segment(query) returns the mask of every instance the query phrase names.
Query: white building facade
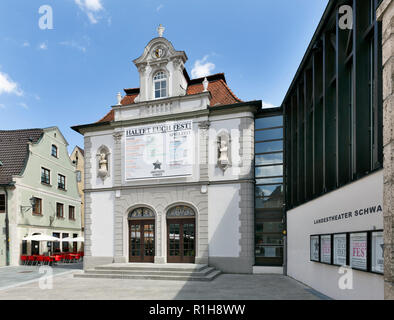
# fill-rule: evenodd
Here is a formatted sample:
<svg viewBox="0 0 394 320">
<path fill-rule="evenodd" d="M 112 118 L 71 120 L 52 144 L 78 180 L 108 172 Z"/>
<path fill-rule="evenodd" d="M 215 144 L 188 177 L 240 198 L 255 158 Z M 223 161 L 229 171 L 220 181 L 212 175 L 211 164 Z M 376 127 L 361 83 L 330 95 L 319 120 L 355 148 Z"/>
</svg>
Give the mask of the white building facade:
<svg viewBox="0 0 394 320">
<path fill-rule="evenodd" d="M 184 68 L 187 57 L 183 51 L 176 51 L 169 41 L 159 35 L 147 45 L 142 56 L 134 61 L 140 75 L 140 88 L 125 90 L 126 96 L 118 98 L 118 103 L 100 122 L 74 127 L 85 138 L 85 269 L 104 264 L 137 262 L 209 264 L 225 272 L 252 273 L 254 262 L 254 115 L 261 106 L 261 101 L 242 102 L 228 88 L 223 74 L 190 80 Z"/>
</svg>

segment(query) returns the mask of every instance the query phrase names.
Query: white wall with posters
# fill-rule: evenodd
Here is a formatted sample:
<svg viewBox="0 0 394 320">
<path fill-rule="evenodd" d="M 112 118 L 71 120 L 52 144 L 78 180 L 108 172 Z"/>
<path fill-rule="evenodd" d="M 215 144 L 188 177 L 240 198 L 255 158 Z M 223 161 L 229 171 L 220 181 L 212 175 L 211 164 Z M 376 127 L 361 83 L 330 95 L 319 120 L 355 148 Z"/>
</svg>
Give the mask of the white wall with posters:
<svg viewBox="0 0 394 320">
<path fill-rule="evenodd" d="M 378 272 L 382 270 L 382 240 L 381 235 L 378 231 L 383 229 L 383 172 L 379 171 L 364 178 L 291 210 L 287 212 L 288 256 L 287 265 L 288 275 L 322 293 L 334 299 L 383 299 L 384 285 L 383 275 L 377 273 L 361 271 L 353 269 L 353 289 L 342 290 L 339 285 L 346 273 L 340 273 L 340 267 L 332 264 L 342 265 L 348 252 L 350 263 L 353 268 L 361 269 L 365 266 L 367 253 L 366 249 L 367 231 L 376 231 L 371 233 L 370 244 L 374 248 L 371 252 L 371 271 Z M 346 249 L 344 241 L 348 241 L 349 245 Z M 319 259 L 321 262 L 310 261 Z M 330 250 L 334 250 L 331 256 Z"/>
<path fill-rule="evenodd" d="M 186 120 L 184 121 L 175 121 L 131 127 L 125 130 L 125 179 L 128 180 L 192 175 L 195 158 L 195 148 L 193 126 L 193 120 Z"/>
</svg>

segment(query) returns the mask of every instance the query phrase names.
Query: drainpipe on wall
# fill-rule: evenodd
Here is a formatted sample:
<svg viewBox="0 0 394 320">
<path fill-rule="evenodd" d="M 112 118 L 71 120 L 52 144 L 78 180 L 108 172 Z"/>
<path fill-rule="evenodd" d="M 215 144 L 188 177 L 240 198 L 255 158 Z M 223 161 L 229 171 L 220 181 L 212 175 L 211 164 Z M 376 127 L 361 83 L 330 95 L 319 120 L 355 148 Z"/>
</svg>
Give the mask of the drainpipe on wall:
<svg viewBox="0 0 394 320">
<path fill-rule="evenodd" d="M 8 192 L 6 187 L 4 187 L 5 195 L 5 223 L 6 247 L 6 266 L 9 266 L 10 264 L 10 252 L 9 225 L 8 205 Z"/>
</svg>

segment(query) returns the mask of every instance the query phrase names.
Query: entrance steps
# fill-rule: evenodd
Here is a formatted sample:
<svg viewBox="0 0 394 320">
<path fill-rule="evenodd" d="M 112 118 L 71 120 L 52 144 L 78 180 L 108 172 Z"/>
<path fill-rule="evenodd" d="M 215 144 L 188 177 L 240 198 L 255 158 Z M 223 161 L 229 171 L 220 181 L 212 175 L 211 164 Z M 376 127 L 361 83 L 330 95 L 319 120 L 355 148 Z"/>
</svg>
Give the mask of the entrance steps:
<svg viewBox="0 0 394 320">
<path fill-rule="evenodd" d="M 218 270 L 205 264 L 158 264 L 136 263 L 115 263 L 107 265 L 99 266 L 92 269 L 85 270 L 84 273 L 78 274 L 74 274 L 75 278 L 127 279 L 148 280 L 167 280 L 190 281 L 212 281 L 222 273 Z"/>
</svg>

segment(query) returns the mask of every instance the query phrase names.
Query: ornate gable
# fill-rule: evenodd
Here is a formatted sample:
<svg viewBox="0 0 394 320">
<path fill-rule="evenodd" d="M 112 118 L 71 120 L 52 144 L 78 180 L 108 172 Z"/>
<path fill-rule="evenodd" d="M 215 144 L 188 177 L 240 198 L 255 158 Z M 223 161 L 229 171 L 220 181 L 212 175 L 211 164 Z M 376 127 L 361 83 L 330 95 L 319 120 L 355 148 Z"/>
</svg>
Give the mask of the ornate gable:
<svg viewBox="0 0 394 320">
<path fill-rule="evenodd" d="M 144 53 L 138 58 L 133 61 L 139 71 L 140 77 L 140 94 L 136 97 L 135 102 L 140 102 L 177 96 L 184 96 L 187 92 L 187 81 L 183 72 L 187 57 L 184 51 L 176 51 L 171 43 L 162 36 L 164 29 L 161 25 L 158 29 L 159 33 L 159 37 L 152 39 L 145 48 Z"/>
</svg>

